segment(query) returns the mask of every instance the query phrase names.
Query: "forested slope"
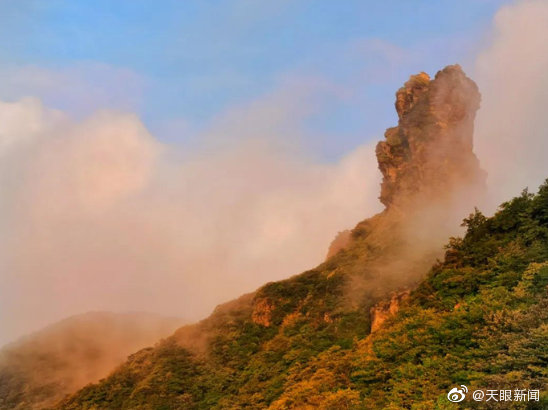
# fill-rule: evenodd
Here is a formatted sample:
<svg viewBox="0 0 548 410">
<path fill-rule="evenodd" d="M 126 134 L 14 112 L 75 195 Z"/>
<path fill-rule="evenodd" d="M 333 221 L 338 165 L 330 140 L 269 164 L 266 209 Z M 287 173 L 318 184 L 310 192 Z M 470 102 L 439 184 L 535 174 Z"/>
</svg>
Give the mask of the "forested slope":
<svg viewBox="0 0 548 410">
<path fill-rule="evenodd" d="M 548 184 L 543 185 L 536 196 L 526 193 L 502 205 L 498 213 L 487 219 L 478 210 L 464 221 L 466 231 L 463 239 L 451 238 L 444 253 L 443 245 L 458 225 L 455 215 L 465 216 L 481 200 L 485 177 L 472 150 L 473 119 L 480 100 L 476 86 L 456 65 L 441 70 L 432 81 L 425 73 L 414 76 L 395 94 L 399 126 L 388 129 L 376 152 L 383 178 L 381 198 L 387 209 L 359 223 L 350 233 L 350 240 L 341 250 L 316 268 L 283 281 L 266 284 L 255 292 L 218 307 L 209 318 L 178 330 L 172 337 L 137 353 L 100 383 L 86 387 L 57 406 L 64 409 L 87 409 L 332 408 L 452 408 L 446 396 L 451 387 L 462 384 L 483 389 L 540 389 L 543 402 L 505 403 L 509 406 L 546 408 L 546 392 L 548 349 L 547 299 L 548 269 Z"/>
</svg>

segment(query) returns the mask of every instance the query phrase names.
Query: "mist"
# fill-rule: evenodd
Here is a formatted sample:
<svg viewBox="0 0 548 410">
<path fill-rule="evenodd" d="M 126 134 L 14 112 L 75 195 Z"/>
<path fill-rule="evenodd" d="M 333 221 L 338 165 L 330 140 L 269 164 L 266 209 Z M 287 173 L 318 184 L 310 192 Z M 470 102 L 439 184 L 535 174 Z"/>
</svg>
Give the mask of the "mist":
<svg viewBox="0 0 548 410">
<path fill-rule="evenodd" d="M 268 281 L 283 278 L 321 262 L 331 240 L 339 230 L 353 226 L 355 222 L 381 208 L 376 198 L 379 178 L 373 147 L 365 144 L 337 163 L 326 164 L 303 153 L 297 124 L 310 108 L 295 90 L 284 89 L 224 113 L 190 145 L 161 142 L 151 135 L 135 115 L 104 111 L 78 122 L 63 113 L 46 108 L 35 98 L 0 104 L 0 193 L 1 197 L 0 320 L 2 324 L 0 344 L 70 315 L 93 310 L 122 311 L 148 311 L 195 320 L 207 315 L 216 305 L 253 289 Z"/>
<path fill-rule="evenodd" d="M 95 310 L 118 311 L 147 311 L 194 320 L 205 317 L 216 305 L 273 280 L 284 278 L 321 263 L 334 235 L 383 209 L 378 200 L 380 179 L 374 152 L 376 137 L 332 164 L 307 153 L 301 123 L 315 108 L 313 91 L 289 84 L 252 102 L 228 109 L 185 143 L 164 141 L 151 134 L 135 114 L 104 110 L 78 121 L 60 110 L 50 109 L 34 97 L 0 103 L 0 337 L 0 345 L 69 315 Z M 489 44 L 478 54 L 471 77 L 478 83 L 483 100 L 476 119 L 475 150 L 487 175 L 492 207 L 528 186 L 534 189 L 548 176 L 545 155 L 548 150 L 548 117 L 542 112 L 548 97 L 548 4 L 541 1 L 526 1 L 503 7 L 495 17 Z"/>
<path fill-rule="evenodd" d="M 548 3 L 540 0 L 518 2 L 501 8 L 495 17 L 488 47 L 478 55 L 472 76 L 478 84 L 482 97 L 481 107 L 476 120 L 475 147 L 483 168 L 487 171 L 491 203 L 491 211 L 500 203 L 516 195 L 527 186 L 533 192 L 548 176 L 548 168 L 546 158 L 548 151 L 548 117 L 545 112 L 546 104 L 548 100 L 548 53 L 546 47 L 548 43 Z"/>
</svg>

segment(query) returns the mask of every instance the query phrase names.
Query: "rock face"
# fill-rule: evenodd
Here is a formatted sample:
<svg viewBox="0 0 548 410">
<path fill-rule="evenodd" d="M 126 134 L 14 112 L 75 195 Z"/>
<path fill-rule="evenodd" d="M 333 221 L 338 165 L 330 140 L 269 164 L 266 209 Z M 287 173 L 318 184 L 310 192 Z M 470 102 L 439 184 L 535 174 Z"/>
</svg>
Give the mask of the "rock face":
<svg viewBox="0 0 548 410">
<path fill-rule="evenodd" d="M 327 255 L 332 257 L 345 252 L 358 252 L 364 259 L 360 268 L 364 273 L 352 285 L 351 295 L 358 295 L 357 301 L 364 297 L 387 297 L 386 292 L 399 292 L 412 286 L 435 261 L 443 255 L 443 245 L 448 237 L 460 234 L 458 228 L 463 217 L 482 205 L 486 190 L 486 175 L 473 151 L 473 132 L 475 115 L 480 103 L 480 95 L 476 84 L 464 74 L 460 66 L 452 65 L 440 70 L 432 80 L 425 72 L 414 75 L 396 92 L 395 107 L 399 118 L 397 126 L 386 130 L 385 139 L 377 144 L 376 151 L 378 165 L 383 177 L 379 199 L 385 206 L 384 211 L 359 223 L 350 233 L 335 238 Z M 380 307 L 375 315 L 372 311 L 373 328 L 381 323 L 386 314 Z M 380 289 L 377 295 L 374 289 Z"/>
<path fill-rule="evenodd" d="M 385 140 L 378 143 L 376 150 L 379 168 L 383 176 L 380 199 L 387 208 L 392 207 L 402 208 L 408 206 L 410 201 L 421 199 L 428 200 L 433 197 L 438 198 L 441 193 L 452 193 L 461 186 L 484 188 L 486 174 L 480 169 L 478 160 L 472 151 L 473 143 L 473 123 L 480 101 L 480 95 L 476 84 L 464 74 L 459 65 L 449 66 L 438 72 L 433 80 L 425 73 L 414 75 L 397 91 L 395 105 L 399 119 L 398 126 L 385 130 Z"/>
<path fill-rule="evenodd" d="M 409 297 L 410 291 L 409 290 L 400 292 L 396 293 L 393 293 L 389 300 L 385 300 L 376 304 L 376 305 L 372 307 L 370 311 L 371 321 L 371 331 L 372 333 L 378 330 L 385 321 L 390 317 L 395 315 L 398 311 L 400 309 L 401 303 Z"/>
<path fill-rule="evenodd" d="M 377 144 L 376 153 L 379 168 L 383 176 L 379 200 L 385 205 L 385 210 L 374 217 L 361 222 L 348 234 L 337 236 L 331 246 L 327 256 L 333 256 L 343 249 L 350 249 L 357 238 L 366 239 L 369 256 L 375 253 L 376 263 L 367 262 L 368 270 L 377 272 L 372 276 L 395 283 L 391 290 L 399 290 L 397 284 L 405 286 L 411 284 L 416 272 L 421 272 L 429 267 L 442 253 L 442 247 L 447 237 L 459 234 L 458 227 L 463 217 L 471 212 L 475 206 L 481 207 L 486 190 L 486 175 L 473 151 L 473 129 L 475 115 L 480 103 L 480 95 L 476 84 L 464 74 L 460 66 L 454 65 L 440 70 L 432 80 L 426 73 L 414 74 L 396 93 L 395 107 L 399 118 L 398 126 L 386 129 L 385 139 Z M 386 288 L 387 284 L 383 282 L 382 287 Z"/>
</svg>

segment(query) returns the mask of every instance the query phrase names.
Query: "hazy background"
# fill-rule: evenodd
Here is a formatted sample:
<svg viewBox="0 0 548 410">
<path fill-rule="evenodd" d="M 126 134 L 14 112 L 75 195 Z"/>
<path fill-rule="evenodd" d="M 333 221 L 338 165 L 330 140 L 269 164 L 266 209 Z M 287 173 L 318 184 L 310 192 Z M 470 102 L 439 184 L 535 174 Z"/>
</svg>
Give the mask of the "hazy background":
<svg viewBox="0 0 548 410">
<path fill-rule="evenodd" d="M 372 149 L 386 127 L 395 125 L 394 93 L 410 74 L 423 70 L 433 74 L 444 65 L 459 62 L 480 87 L 483 97 L 476 128 L 476 151 L 489 175 L 489 187 L 494 205 L 529 186 L 534 189 L 547 177 L 548 117 L 543 112 L 548 93 L 548 4 L 544 1 L 505 2 L 482 0 L 456 2 L 347 2 L 341 5 L 303 1 L 266 4 L 239 0 L 206 6 L 197 2 L 79 2 L 0 2 L 0 261 L 0 344 L 61 318 L 88 310 L 148 311 L 194 319 L 202 318 L 217 304 L 270 281 L 296 273 L 321 262 L 334 235 L 382 208 L 377 200 L 380 179 Z"/>
</svg>

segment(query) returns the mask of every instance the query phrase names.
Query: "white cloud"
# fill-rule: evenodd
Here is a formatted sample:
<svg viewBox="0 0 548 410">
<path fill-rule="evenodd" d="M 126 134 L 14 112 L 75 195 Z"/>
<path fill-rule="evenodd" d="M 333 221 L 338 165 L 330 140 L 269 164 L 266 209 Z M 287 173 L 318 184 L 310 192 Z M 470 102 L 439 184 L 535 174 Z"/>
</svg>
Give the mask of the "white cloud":
<svg viewBox="0 0 548 410">
<path fill-rule="evenodd" d="M 195 319 L 208 313 L 217 304 L 256 288 L 267 281 L 288 277 L 321 262 L 334 235 L 381 208 L 377 199 L 379 179 L 373 147 L 364 145 L 335 164 L 321 163 L 302 153 L 298 142 L 302 135 L 297 126 L 314 108 L 315 84 L 300 88 L 293 83 L 269 96 L 226 112 L 209 130 L 195 139 L 203 142 L 192 148 L 158 143 L 135 116 L 103 111 L 77 123 L 40 105 L 35 99 L 0 105 L 0 118 L 10 117 L 14 120 L 4 131 L 4 139 L 12 144 L 0 160 L 0 195 L 2 199 L 0 229 L 0 321 L 3 325 L 0 341 L 5 341 L 56 319 L 87 310 L 146 310 Z"/>
<path fill-rule="evenodd" d="M 482 94 L 482 104 L 476 123 L 476 148 L 483 166 L 489 173 L 489 185 L 496 204 L 517 194 L 527 186 L 534 190 L 548 175 L 548 168 L 546 157 L 548 150 L 548 117 L 545 112 L 548 95 L 548 4 L 545 0 L 519 1 L 502 8 L 495 16 L 491 45 L 477 57 L 475 76 Z"/>
</svg>

